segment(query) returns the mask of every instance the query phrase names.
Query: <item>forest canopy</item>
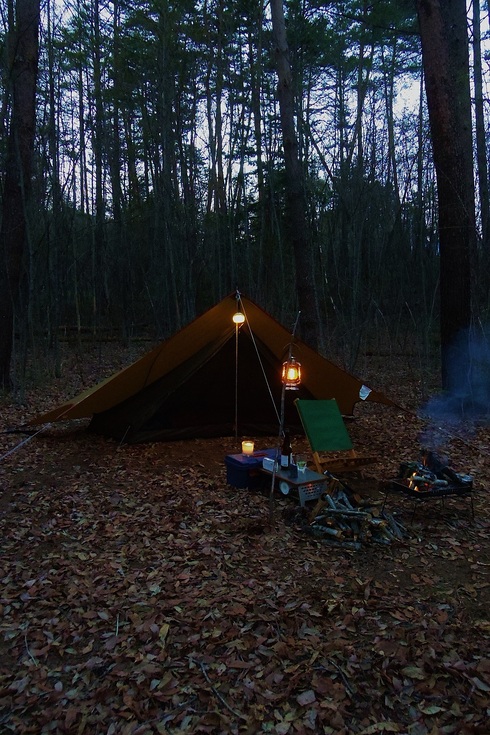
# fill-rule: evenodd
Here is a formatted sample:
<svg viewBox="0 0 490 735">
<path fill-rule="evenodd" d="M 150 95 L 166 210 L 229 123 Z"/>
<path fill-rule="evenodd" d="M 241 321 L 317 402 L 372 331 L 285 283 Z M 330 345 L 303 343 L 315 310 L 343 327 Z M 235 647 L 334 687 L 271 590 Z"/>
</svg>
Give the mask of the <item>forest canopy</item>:
<svg viewBox="0 0 490 735">
<path fill-rule="evenodd" d="M 165 338 L 237 287 L 288 325 L 298 308 L 297 260 L 285 227 L 287 189 L 273 32 L 269 6 L 259 0 L 196 2 L 104 2 L 48 3 L 39 8 L 39 55 L 30 195 L 25 207 L 26 229 L 18 290 L 13 294 L 17 357 L 31 344 L 55 349 L 62 330 L 111 331 L 126 340 L 142 333 Z M 409 342 L 427 356 L 438 340 L 438 288 L 440 251 L 436 180 L 422 67 L 422 50 L 415 2 L 400 1 L 291 2 L 284 3 L 294 124 L 308 235 L 307 266 L 311 273 L 320 349 L 342 349 L 347 366 L 353 368 L 360 349 L 375 348 L 386 341 L 401 346 Z M 488 305 L 488 190 L 486 176 L 488 112 L 485 44 L 489 20 L 473 2 L 470 49 L 477 216 L 473 309 L 484 321 Z M 12 129 L 14 43 L 18 38 L 13 6 L 5 4 L 0 27 L 4 43 L 1 120 L 2 187 L 5 194 L 8 131 Z M 16 13 L 22 5 L 35 10 L 36 0 L 17 0 Z"/>
</svg>

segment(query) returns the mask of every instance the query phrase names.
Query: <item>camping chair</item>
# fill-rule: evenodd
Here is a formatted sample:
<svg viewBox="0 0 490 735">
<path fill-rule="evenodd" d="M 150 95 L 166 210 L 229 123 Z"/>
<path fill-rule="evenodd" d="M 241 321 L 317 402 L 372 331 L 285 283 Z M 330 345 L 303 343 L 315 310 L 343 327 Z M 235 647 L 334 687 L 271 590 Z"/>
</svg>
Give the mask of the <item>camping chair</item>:
<svg viewBox="0 0 490 735">
<path fill-rule="evenodd" d="M 321 474 L 328 472 L 333 474 L 358 471 L 364 467 L 377 461 L 376 457 L 361 456 L 356 453 L 335 399 L 324 400 L 296 399 L 295 404 L 310 447 L 317 472 Z M 333 457 L 320 456 L 320 453 L 336 453 Z"/>
</svg>

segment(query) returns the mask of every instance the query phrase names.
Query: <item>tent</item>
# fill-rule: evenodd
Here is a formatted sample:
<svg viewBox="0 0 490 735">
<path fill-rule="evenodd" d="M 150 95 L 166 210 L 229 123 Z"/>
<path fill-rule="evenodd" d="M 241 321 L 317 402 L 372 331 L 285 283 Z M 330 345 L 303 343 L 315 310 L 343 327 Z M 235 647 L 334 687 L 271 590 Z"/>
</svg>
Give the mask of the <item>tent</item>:
<svg viewBox="0 0 490 735">
<path fill-rule="evenodd" d="M 89 428 L 95 432 L 131 443 L 151 441 L 238 435 L 273 435 L 278 431 L 281 393 L 281 364 L 286 359 L 292 336 L 288 330 L 252 301 L 241 295 L 239 305 L 247 320 L 239 329 L 231 320 L 237 309 L 237 298 L 233 293 L 130 365 L 70 401 L 30 420 L 31 425 L 91 417 Z M 394 406 L 393 402 L 381 393 L 368 388 L 359 380 L 330 362 L 301 341 L 294 338 L 294 355 L 301 362 L 303 377 L 299 391 L 286 391 L 284 409 L 285 423 L 293 432 L 302 430 L 293 402 L 295 398 L 335 398 L 343 415 L 352 414 L 357 401 L 363 399 Z"/>
</svg>

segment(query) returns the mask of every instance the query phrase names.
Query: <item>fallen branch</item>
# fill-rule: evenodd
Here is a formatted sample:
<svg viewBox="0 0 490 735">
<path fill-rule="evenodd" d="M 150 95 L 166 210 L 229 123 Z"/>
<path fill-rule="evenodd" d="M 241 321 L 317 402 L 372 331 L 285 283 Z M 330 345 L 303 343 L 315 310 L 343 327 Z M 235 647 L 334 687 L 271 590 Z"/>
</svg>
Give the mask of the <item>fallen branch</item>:
<svg viewBox="0 0 490 735">
<path fill-rule="evenodd" d="M 190 659 L 198 665 L 202 672 L 213 693 L 220 702 L 224 705 L 226 709 L 236 717 L 248 723 L 248 719 L 242 714 L 238 712 L 231 707 L 223 696 L 214 685 L 209 677 L 205 667 L 203 663 L 194 659 Z"/>
<path fill-rule="evenodd" d="M 39 663 L 30 650 L 27 638 L 27 633 L 25 633 L 24 638 L 26 650 L 29 657 L 31 659 L 35 666 L 39 666 Z"/>
</svg>

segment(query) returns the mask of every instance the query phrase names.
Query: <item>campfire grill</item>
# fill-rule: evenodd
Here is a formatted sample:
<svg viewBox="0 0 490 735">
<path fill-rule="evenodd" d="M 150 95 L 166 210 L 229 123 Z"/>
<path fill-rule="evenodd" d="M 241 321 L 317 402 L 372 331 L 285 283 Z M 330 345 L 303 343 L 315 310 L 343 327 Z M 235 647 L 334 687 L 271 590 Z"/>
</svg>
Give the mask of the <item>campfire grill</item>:
<svg viewBox="0 0 490 735">
<path fill-rule="evenodd" d="M 473 479 L 470 475 L 457 473 L 436 455 L 430 451 L 423 453 L 423 462 L 407 462 L 400 465 L 398 477 L 388 483 L 383 504 L 384 508 L 389 491 L 399 492 L 418 501 L 440 498 L 443 502 L 446 497 L 470 497 L 472 518 L 474 518 L 473 491 Z"/>
</svg>

